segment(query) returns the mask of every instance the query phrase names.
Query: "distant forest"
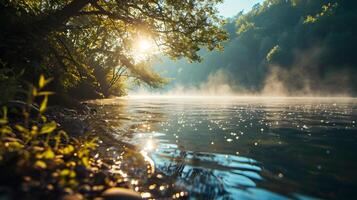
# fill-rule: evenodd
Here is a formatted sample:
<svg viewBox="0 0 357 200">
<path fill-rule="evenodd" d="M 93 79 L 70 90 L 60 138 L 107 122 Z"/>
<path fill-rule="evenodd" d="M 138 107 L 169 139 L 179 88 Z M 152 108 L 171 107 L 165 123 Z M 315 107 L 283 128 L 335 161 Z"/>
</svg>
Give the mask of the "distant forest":
<svg viewBox="0 0 357 200">
<path fill-rule="evenodd" d="M 200 51 L 203 61 L 199 63 L 190 63 L 185 60 L 172 61 L 164 57 L 160 63 L 155 65 L 157 71 L 166 77 L 173 78 L 167 89 L 171 89 L 178 86 L 185 88 L 194 87 L 199 88 L 213 77 L 213 84 L 228 84 L 233 92 L 294 95 L 357 95 L 357 81 L 356 77 L 357 71 L 356 49 L 357 43 L 357 1 L 347 0 L 267 0 L 260 4 L 256 4 L 251 11 L 245 14 L 239 12 L 235 17 L 228 19 L 224 29 L 229 33 L 229 39 L 224 45 L 224 51 L 209 52 L 205 50 Z M 219 80 L 222 76 L 225 80 Z M 218 78 L 214 79 L 217 74 Z"/>
</svg>

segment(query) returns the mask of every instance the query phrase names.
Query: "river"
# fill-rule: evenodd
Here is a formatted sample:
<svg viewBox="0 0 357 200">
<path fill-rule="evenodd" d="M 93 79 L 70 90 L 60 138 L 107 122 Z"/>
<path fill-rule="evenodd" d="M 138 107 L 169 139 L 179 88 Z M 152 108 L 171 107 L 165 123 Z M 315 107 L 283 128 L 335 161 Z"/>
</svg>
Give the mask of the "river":
<svg viewBox="0 0 357 200">
<path fill-rule="evenodd" d="M 106 131 L 114 141 L 108 144 L 109 148 L 126 144 L 142 154 L 152 165 L 151 173 L 160 174 L 165 177 L 160 186 L 150 183 L 148 187 L 164 190 L 165 181 L 171 183 L 182 190 L 181 194 L 190 199 L 349 199 L 355 198 L 357 185 L 357 126 L 357 99 L 349 98 L 288 98 L 238 97 L 185 97 L 151 96 L 131 96 L 124 98 L 110 99 L 91 102 L 97 113 L 93 122 L 97 126 L 107 127 L 110 131 Z M 155 192 L 150 196 L 156 198 L 165 197 L 166 193 Z M 131 175 L 133 179 L 140 180 L 135 174 Z M 180 193 L 174 194 L 170 197 L 180 197 Z M 99 135 L 105 133 L 97 131 Z"/>
</svg>

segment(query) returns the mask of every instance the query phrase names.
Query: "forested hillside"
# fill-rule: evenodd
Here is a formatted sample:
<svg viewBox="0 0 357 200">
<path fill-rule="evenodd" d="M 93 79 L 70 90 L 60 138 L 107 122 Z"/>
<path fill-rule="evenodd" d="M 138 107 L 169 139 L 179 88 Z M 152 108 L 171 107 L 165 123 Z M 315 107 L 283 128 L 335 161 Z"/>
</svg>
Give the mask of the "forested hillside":
<svg viewBox="0 0 357 200">
<path fill-rule="evenodd" d="M 156 69 L 166 76 L 174 78 L 168 88 L 177 87 L 192 88 L 206 90 L 208 86 L 223 84 L 230 87 L 231 91 L 243 93 L 261 93 L 274 95 L 278 94 L 289 95 L 357 95 L 357 82 L 355 78 L 357 64 L 355 48 L 357 44 L 357 29 L 355 24 L 357 19 L 357 2 L 348 0 L 268 0 L 260 4 L 255 5 L 250 12 L 245 14 L 239 13 L 233 18 L 229 19 L 225 27 L 231 38 L 224 44 L 225 52 L 212 52 L 200 51 L 204 62 L 191 64 L 182 59 L 176 62 L 167 60 L 156 65 Z"/>
</svg>

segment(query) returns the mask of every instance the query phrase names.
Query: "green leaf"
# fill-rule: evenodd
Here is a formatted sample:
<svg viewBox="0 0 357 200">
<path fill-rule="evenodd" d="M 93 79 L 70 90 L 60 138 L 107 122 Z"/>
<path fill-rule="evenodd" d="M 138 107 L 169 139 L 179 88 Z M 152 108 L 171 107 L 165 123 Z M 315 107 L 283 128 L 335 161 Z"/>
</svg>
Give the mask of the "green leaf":
<svg viewBox="0 0 357 200">
<path fill-rule="evenodd" d="M 39 80 L 39 88 L 43 88 L 45 85 L 46 80 L 45 79 L 44 75 L 41 74 Z"/>
<path fill-rule="evenodd" d="M 5 134 L 11 134 L 12 132 L 12 130 L 10 126 L 2 126 L 0 129 L 0 133 Z"/>
<path fill-rule="evenodd" d="M 12 141 L 10 142 L 6 142 L 5 145 L 7 148 L 14 150 L 18 150 L 23 148 L 25 146 L 17 141 Z"/>
<path fill-rule="evenodd" d="M 40 112 L 42 113 L 46 110 L 48 101 L 48 96 L 46 96 L 48 95 L 44 96 L 44 98 L 40 106 Z"/>
<path fill-rule="evenodd" d="M 35 162 L 34 167 L 37 168 L 42 169 L 46 169 L 47 168 L 47 164 L 43 161 L 41 160 L 39 160 Z"/>
<path fill-rule="evenodd" d="M 41 91 L 43 92 L 39 92 L 38 91 L 37 96 L 44 96 L 53 95 L 54 93 L 55 92 L 47 91 Z"/>
<path fill-rule="evenodd" d="M 37 88 L 34 87 L 32 90 L 32 94 L 33 96 L 37 96 L 38 90 L 37 92 Z"/>
<path fill-rule="evenodd" d="M 47 150 L 43 152 L 43 158 L 46 159 L 53 159 L 55 156 L 54 152 L 49 148 Z"/>
<path fill-rule="evenodd" d="M 74 150 L 74 149 L 73 145 L 69 145 L 65 147 L 60 150 L 61 153 L 65 155 L 72 153 Z"/>
<path fill-rule="evenodd" d="M 3 125 L 8 123 L 8 120 L 6 119 L 0 119 L 0 125 Z"/>
<path fill-rule="evenodd" d="M 83 165 L 88 168 L 90 167 L 90 165 L 89 158 L 87 157 L 83 157 L 81 160 Z"/>
<path fill-rule="evenodd" d="M 22 126 L 18 124 L 16 124 L 15 127 L 18 131 L 26 133 L 29 133 L 29 130 Z"/>
<path fill-rule="evenodd" d="M 50 78 L 46 80 L 44 76 L 45 75 L 40 75 L 39 82 L 39 88 L 41 89 L 42 88 L 51 81 L 52 81 L 52 78 Z"/>
<path fill-rule="evenodd" d="M 76 174 L 72 169 L 69 175 L 70 178 L 75 178 L 76 176 Z"/>
<path fill-rule="evenodd" d="M 74 176 L 76 175 L 75 172 L 69 169 L 64 169 L 60 171 L 60 176 L 76 177 Z"/>
<path fill-rule="evenodd" d="M 1 119 L 7 120 L 7 114 L 8 110 L 6 106 L 4 106 L 3 109 L 3 118 Z"/>
<path fill-rule="evenodd" d="M 57 126 L 56 122 L 52 121 L 52 122 L 44 124 L 41 129 L 40 132 L 40 134 L 44 134 L 53 132 L 57 127 Z"/>
<path fill-rule="evenodd" d="M 47 120 L 46 116 L 43 115 L 42 114 L 41 119 L 44 123 L 48 121 Z"/>
</svg>

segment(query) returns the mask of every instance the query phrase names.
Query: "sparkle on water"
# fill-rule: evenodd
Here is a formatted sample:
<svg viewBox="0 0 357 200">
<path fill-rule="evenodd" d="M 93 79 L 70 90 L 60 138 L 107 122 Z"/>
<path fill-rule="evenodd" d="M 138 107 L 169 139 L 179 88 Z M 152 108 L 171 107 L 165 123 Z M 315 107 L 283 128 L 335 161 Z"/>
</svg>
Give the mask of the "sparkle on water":
<svg viewBox="0 0 357 200">
<path fill-rule="evenodd" d="M 188 97 L 132 96 L 132 97 L 92 102 L 98 113 L 92 124 L 95 128 L 110 129 L 109 134 L 120 142 L 107 144 L 119 149 L 124 144 L 139 152 L 147 164 L 142 166 L 147 172 L 148 180 L 139 174 L 137 166 L 131 168 L 130 161 L 126 160 L 121 164 L 128 166 L 124 174 L 134 180 L 141 180 L 133 183 L 145 198 L 175 198 L 188 197 L 210 199 L 306 199 L 315 198 L 338 199 L 350 199 L 354 197 L 357 184 L 357 158 L 354 154 L 357 150 L 357 130 L 356 126 L 357 114 L 357 100 L 350 98 L 269 98 L 247 97 Z M 167 192 L 172 186 L 177 189 Z M 108 120 L 105 124 L 102 120 Z"/>
</svg>

